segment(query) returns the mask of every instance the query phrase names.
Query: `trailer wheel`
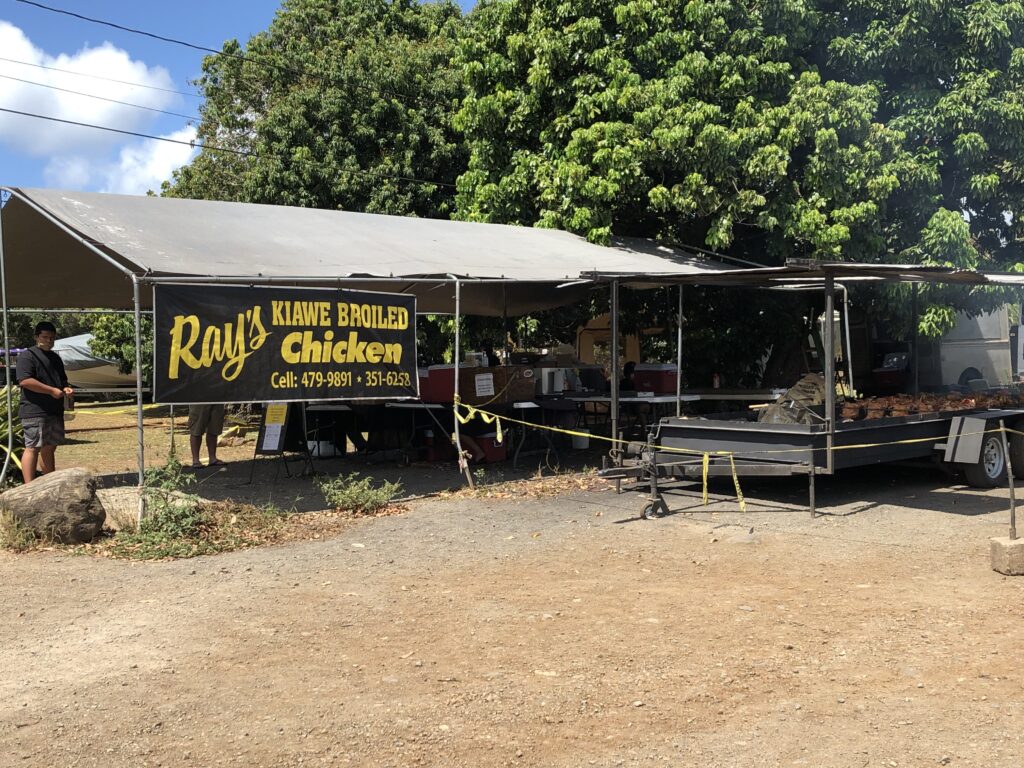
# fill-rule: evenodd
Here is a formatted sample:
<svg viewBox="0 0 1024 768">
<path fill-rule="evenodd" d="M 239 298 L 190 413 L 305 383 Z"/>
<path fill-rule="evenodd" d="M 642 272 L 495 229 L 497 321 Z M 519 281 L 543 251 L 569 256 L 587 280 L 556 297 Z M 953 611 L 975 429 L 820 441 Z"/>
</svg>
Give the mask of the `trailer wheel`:
<svg viewBox="0 0 1024 768">
<path fill-rule="evenodd" d="M 657 501 L 648 503 L 644 508 L 642 513 L 643 519 L 657 519 L 668 513 L 667 503 L 660 499 Z"/>
<path fill-rule="evenodd" d="M 980 459 L 975 465 L 968 465 L 964 470 L 965 478 L 970 486 L 980 488 L 992 488 L 1004 484 L 1007 476 L 1006 457 L 1003 450 L 1001 434 L 987 434 L 982 442 Z"/>
</svg>

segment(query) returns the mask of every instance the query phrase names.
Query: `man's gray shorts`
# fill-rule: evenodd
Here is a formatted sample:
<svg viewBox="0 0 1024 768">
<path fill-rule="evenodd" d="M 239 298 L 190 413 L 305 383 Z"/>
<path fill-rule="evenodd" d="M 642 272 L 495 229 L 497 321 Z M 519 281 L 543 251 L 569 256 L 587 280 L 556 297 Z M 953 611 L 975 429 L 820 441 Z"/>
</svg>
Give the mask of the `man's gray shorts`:
<svg viewBox="0 0 1024 768">
<path fill-rule="evenodd" d="M 63 416 L 46 416 L 42 417 L 23 418 L 21 421 L 24 433 L 24 443 L 26 448 L 38 448 L 48 446 L 57 446 L 62 444 L 65 438 L 65 432 Z"/>
</svg>

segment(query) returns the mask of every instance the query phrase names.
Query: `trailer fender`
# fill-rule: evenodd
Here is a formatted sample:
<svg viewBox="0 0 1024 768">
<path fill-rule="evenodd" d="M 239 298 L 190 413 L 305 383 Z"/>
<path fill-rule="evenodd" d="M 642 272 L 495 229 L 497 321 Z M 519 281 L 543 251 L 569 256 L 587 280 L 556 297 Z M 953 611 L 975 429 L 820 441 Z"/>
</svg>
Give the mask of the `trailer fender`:
<svg viewBox="0 0 1024 768">
<path fill-rule="evenodd" d="M 943 451 L 942 461 L 951 464 L 965 464 L 972 465 L 977 463 L 981 457 L 982 445 L 987 425 L 986 419 L 966 416 L 956 416 L 951 419 L 950 428 L 945 443 L 936 444 L 936 449 Z"/>
</svg>

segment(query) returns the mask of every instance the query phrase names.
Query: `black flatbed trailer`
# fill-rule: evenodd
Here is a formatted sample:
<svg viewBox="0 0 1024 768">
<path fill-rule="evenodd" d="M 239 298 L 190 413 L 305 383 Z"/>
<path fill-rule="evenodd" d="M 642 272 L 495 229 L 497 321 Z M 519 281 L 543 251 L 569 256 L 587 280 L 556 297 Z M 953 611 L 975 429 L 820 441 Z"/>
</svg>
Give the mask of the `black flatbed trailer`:
<svg viewBox="0 0 1024 768">
<path fill-rule="evenodd" d="M 635 446 L 634 456 L 626 459 L 624 465 L 601 471 L 609 479 L 633 479 L 651 484 L 651 497 L 643 516 L 656 517 L 668 511 L 658 482 L 699 479 L 705 476 L 779 476 L 808 475 L 811 514 L 815 513 L 814 476 L 831 474 L 842 469 L 895 462 L 926 459 L 963 471 L 969 484 L 981 487 L 993 487 L 1005 481 L 1008 469 L 1024 475 L 1024 436 L 1011 433 L 1008 440 L 1002 428 L 1024 431 L 1024 408 L 962 410 L 875 419 L 808 424 L 778 424 L 740 418 L 734 412 L 697 418 L 662 418 L 650 431 L 647 442 Z"/>
</svg>

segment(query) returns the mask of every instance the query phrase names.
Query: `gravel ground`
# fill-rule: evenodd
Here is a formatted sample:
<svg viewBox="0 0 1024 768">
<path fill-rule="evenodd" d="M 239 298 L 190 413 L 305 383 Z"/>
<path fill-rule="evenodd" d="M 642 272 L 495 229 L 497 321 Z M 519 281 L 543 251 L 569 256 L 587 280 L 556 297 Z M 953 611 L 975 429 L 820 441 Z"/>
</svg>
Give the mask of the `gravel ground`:
<svg viewBox="0 0 1024 768">
<path fill-rule="evenodd" d="M 360 520 L 334 538 L 175 562 L 139 564 L 48 552 L 17 556 L 0 552 L 0 638 L 6 662 L 0 680 L 0 765 L 37 766 L 245 765 L 488 766 L 1019 766 L 1023 763 L 1020 652 L 1024 583 L 990 571 L 987 539 L 1007 532 L 1007 490 L 967 490 L 934 473 L 885 468 L 855 472 L 818 485 L 821 517 L 809 518 L 804 484 L 787 480 L 744 484 L 749 511 L 739 514 L 726 486 L 703 508 L 696 488 L 671 496 L 672 515 L 657 521 L 640 521 L 641 495 L 606 491 L 543 499 L 423 499 L 400 516 Z"/>
</svg>

